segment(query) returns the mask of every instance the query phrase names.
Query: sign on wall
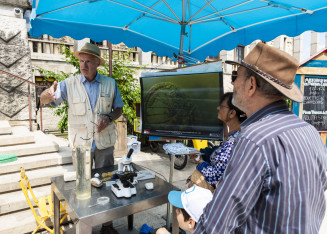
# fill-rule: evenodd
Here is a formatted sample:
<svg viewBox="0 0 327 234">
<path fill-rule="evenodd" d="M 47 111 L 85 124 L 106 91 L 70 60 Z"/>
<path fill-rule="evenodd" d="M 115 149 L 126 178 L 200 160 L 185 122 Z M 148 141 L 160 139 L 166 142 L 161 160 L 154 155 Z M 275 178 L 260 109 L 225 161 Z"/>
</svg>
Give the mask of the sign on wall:
<svg viewBox="0 0 327 234">
<path fill-rule="evenodd" d="M 313 76 L 315 77 L 306 76 L 304 80 L 304 95 L 303 110 L 302 119 L 311 124 L 319 131 L 327 131 L 327 76 Z"/>
</svg>

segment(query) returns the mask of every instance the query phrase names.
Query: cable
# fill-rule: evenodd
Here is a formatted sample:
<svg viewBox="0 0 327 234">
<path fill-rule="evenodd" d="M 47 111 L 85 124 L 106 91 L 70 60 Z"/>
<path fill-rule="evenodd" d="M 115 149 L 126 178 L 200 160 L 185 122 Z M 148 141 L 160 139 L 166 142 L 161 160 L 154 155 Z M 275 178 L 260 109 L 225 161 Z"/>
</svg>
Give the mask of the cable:
<svg viewBox="0 0 327 234">
<path fill-rule="evenodd" d="M 166 177 L 161 174 L 157 172 L 152 169 L 146 167 L 142 165 L 142 166 L 140 167 L 145 168 L 154 172 L 157 174 L 158 174 L 163 177 L 163 179 L 167 182 L 168 182 L 166 178 L 164 178 Z M 138 169 L 137 171 L 139 171 Z"/>
</svg>

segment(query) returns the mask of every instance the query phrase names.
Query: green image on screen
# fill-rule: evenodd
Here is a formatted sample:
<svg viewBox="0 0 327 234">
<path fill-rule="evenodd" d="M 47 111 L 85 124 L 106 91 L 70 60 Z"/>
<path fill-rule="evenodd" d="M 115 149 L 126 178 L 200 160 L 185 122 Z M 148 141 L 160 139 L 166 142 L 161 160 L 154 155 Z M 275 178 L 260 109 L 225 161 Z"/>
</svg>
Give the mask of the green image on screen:
<svg viewBox="0 0 327 234">
<path fill-rule="evenodd" d="M 197 138 L 195 137 L 203 138 L 204 137 L 209 139 L 222 130 L 222 124 L 217 118 L 218 113 L 217 108 L 220 102 L 219 98 L 223 93 L 222 73 L 207 73 L 180 75 L 175 75 L 156 77 L 146 77 L 141 79 L 142 95 L 142 126 L 144 130 L 150 134 L 167 136 L 180 135 L 184 137 Z"/>
</svg>

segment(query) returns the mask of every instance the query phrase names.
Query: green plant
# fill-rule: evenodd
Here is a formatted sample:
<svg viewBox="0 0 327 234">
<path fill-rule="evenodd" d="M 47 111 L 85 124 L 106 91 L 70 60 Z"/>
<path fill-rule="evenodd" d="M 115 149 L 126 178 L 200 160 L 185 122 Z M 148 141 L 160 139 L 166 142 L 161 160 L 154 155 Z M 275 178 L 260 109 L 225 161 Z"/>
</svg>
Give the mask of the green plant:
<svg viewBox="0 0 327 234">
<path fill-rule="evenodd" d="M 132 61 L 128 58 L 131 51 L 127 51 L 122 53 L 121 55 L 115 54 L 113 55 L 112 64 L 112 78 L 115 79 L 121 94 L 122 99 L 124 103 L 123 111 L 123 115 L 126 117 L 128 126 L 128 133 L 132 132 L 134 120 L 136 117 L 134 110 L 134 104 L 136 101 L 140 101 L 140 88 L 137 79 L 133 77 L 138 68 L 132 67 Z M 73 56 L 73 52 L 66 46 L 61 46 L 61 52 L 65 57 L 67 63 L 72 65 L 78 70 L 74 74 L 70 74 L 62 72 L 62 71 L 58 73 L 40 68 L 36 68 L 44 77 L 46 81 L 49 77 L 54 78 L 58 83 L 72 75 L 79 74 L 80 72 L 79 67 L 79 63 L 78 59 Z M 58 107 L 54 108 L 54 114 L 61 117 L 61 119 L 58 124 L 59 132 L 63 132 L 68 129 L 68 106 L 66 102 L 62 102 Z M 102 66 L 98 68 L 98 73 L 104 75 L 109 76 L 109 71 L 108 54 L 106 54 L 102 57 L 105 59 L 106 63 Z"/>
<path fill-rule="evenodd" d="M 112 77 L 116 80 L 122 99 L 124 103 L 123 111 L 123 115 L 127 118 L 129 128 L 128 126 L 129 133 L 131 133 L 131 129 L 133 129 L 134 120 L 136 117 L 134 110 L 134 103 L 140 101 L 140 89 L 139 84 L 137 79 L 133 77 L 137 69 L 132 68 L 132 61 L 128 58 L 131 51 L 127 51 L 122 53 L 121 55 L 115 54 L 114 53 L 113 58 L 112 65 L 113 63 L 112 73 Z M 109 72 L 108 53 L 103 56 L 106 62 L 103 66 L 98 68 L 98 72 L 103 75 L 109 76 Z"/>
<path fill-rule="evenodd" d="M 292 110 L 292 100 L 287 98 L 286 101 L 287 105 L 288 103 L 289 110 Z"/>
</svg>

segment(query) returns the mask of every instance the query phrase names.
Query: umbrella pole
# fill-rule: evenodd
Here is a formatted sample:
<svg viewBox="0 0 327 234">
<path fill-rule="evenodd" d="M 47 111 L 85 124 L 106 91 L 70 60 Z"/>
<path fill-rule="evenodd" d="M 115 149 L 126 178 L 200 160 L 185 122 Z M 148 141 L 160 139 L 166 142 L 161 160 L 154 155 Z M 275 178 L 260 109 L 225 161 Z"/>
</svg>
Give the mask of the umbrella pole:
<svg viewBox="0 0 327 234">
<path fill-rule="evenodd" d="M 182 15 L 181 30 L 180 43 L 179 52 L 178 63 L 178 67 L 182 67 L 183 61 L 182 57 L 183 55 L 184 42 L 185 30 L 186 25 L 185 23 L 186 17 L 186 13 L 185 0 L 182 0 Z"/>
<path fill-rule="evenodd" d="M 183 63 L 183 58 L 182 60 L 183 54 L 184 41 L 185 31 L 185 26 L 187 26 L 183 24 L 182 26 L 181 24 L 181 29 L 180 44 L 179 52 L 178 61 L 178 67 L 181 67 Z"/>
</svg>

